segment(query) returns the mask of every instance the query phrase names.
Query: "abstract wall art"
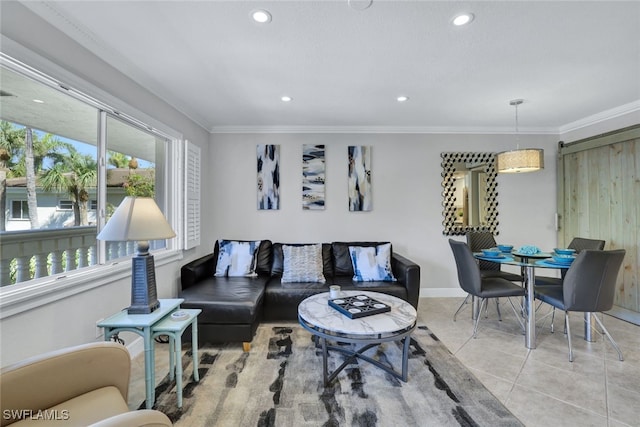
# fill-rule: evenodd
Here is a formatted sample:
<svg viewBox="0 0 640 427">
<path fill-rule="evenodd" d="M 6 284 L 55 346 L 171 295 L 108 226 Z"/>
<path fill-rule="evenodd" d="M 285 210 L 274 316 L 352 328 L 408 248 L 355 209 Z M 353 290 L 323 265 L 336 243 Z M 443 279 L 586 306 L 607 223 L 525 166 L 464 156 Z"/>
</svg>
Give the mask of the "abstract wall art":
<svg viewBox="0 0 640 427">
<path fill-rule="evenodd" d="M 348 146 L 348 187 L 349 211 L 372 211 L 372 206 L 371 169 L 371 146 Z"/>
<path fill-rule="evenodd" d="M 280 145 L 273 145 L 259 144 L 257 147 L 257 206 L 259 210 L 275 210 L 279 209 L 280 201 Z"/>
<path fill-rule="evenodd" d="M 325 207 L 325 145 L 304 144 L 302 156 L 302 204 L 303 210 L 323 210 Z"/>
</svg>

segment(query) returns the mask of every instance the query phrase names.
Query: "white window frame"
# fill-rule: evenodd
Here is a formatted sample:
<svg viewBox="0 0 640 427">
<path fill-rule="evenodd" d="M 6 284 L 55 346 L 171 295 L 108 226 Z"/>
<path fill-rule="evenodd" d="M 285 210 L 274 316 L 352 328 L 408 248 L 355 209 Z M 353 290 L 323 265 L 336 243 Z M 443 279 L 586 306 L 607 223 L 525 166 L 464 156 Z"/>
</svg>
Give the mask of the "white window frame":
<svg viewBox="0 0 640 427">
<path fill-rule="evenodd" d="M 11 200 L 11 208 L 10 219 L 13 220 L 20 221 L 25 220 L 29 220 L 28 209 L 28 200 L 20 199 L 18 200 Z M 17 218 L 14 214 L 15 210 L 14 209 L 14 203 L 16 203 L 17 202 L 21 203 L 20 204 L 20 216 L 18 217 Z M 27 206 L 26 210 L 25 211 L 24 206 Z M 24 216 L 25 212 L 26 211 L 27 211 L 26 216 Z"/>
<path fill-rule="evenodd" d="M 177 232 L 185 227 L 177 221 L 182 220 L 183 181 L 182 158 L 184 151 L 184 142 L 181 134 L 98 88 L 61 68 L 57 65 L 17 44 L 1 34 L 3 48 L 0 54 L 0 64 L 56 89 L 97 108 L 101 111 L 116 115 L 120 118 L 164 136 L 170 141 L 164 167 L 165 194 L 162 208 L 168 221 Z M 0 319 L 12 316 L 64 298 L 121 280 L 131 275 L 131 263 L 118 261 L 107 264 L 100 264 L 0 288 Z M 178 237 L 167 241 L 167 247 L 153 254 L 156 267 L 171 263 L 177 262 L 183 258 L 181 232 Z M 16 57 L 26 58 L 39 69 L 37 70 L 7 55 L 17 53 Z M 104 147 L 102 153 L 98 153 L 99 169 L 106 170 Z M 98 213 L 98 227 L 104 226 L 104 207 Z M 98 199 L 104 204 L 106 198 L 105 191 L 99 191 Z M 56 79 L 52 75 L 64 77 L 64 83 Z M 102 134 L 104 129 L 100 127 L 97 131 Z M 106 143 L 98 146 L 106 147 Z"/>
<path fill-rule="evenodd" d="M 60 200 L 59 199 L 56 207 L 57 211 L 72 211 L 73 209 L 73 203 L 71 200 L 63 199 L 65 200 Z M 64 208 L 63 204 L 69 206 Z"/>
</svg>

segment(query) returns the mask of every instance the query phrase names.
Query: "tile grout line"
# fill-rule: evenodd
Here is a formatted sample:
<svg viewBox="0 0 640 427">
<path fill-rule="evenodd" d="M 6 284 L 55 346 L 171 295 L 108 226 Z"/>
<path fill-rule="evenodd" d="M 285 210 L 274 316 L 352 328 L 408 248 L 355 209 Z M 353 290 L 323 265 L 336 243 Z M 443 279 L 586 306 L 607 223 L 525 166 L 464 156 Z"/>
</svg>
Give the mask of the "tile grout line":
<svg viewBox="0 0 640 427">
<path fill-rule="evenodd" d="M 527 349 L 527 352 L 518 372 L 515 377 L 506 399 L 505 400 L 504 405 L 507 406 L 515 389 L 517 381 L 518 381 L 531 354 L 531 349 Z"/>
</svg>

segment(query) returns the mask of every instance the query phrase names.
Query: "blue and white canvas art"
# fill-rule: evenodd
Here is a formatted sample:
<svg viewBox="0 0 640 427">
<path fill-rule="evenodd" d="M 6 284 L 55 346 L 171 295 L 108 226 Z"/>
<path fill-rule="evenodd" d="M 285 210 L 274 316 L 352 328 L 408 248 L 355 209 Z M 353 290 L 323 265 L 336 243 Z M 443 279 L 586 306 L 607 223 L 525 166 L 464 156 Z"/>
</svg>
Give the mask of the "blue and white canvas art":
<svg viewBox="0 0 640 427">
<path fill-rule="evenodd" d="M 280 182 L 280 158 L 279 160 L 280 149 L 280 145 L 271 145 L 259 144 L 257 147 L 257 206 L 259 210 L 275 210 L 279 209 L 280 199 L 279 200 Z"/>
<path fill-rule="evenodd" d="M 303 210 L 323 210 L 325 207 L 325 145 L 304 144 L 302 156 L 302 204 Z"/>
<path fill-rule="evenodd" d="M 348 185 L 349 211 L 372 211 L 372 206 L 371 169 L 371 146 L 348 146 Z"/>
</svg>

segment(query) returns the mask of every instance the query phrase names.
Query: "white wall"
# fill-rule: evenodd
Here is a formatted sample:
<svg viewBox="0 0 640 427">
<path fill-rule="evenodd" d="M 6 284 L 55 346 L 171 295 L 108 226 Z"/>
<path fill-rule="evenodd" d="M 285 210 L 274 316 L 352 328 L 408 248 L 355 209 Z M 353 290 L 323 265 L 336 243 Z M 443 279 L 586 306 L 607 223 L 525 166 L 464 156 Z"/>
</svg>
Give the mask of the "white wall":
<svg viewBox="0 0 640 427">
<path fill-rule="evenodd" d="M 204 185 L 203 198 L 212 202 L 203 244 L 211 248 L 217 238 L 240 239 L 268 239 L 281 242 L 329 242 L 339 240 L 387 240 L 392 242 L 395 250 L 421 265 L 422 295 L 444 295 L 457 294 L 459 290 L 454 262 L 442 224 L 441 151 L 501 151 L 515 148 L 514 135 L 390 134 L 213 134 L 208 162 L 210 170 L 209 182 Z M 520 135 L 520 146 L 544 148 L 546 168 L 540 172 L 517 175 L 502 175 L 498 176 L 499 232 L 498 241 L 515 245 L 533 244 L 546 249 L 553 248 L 556 241 L 554 217 L 556 206 L 556 184 L 555 153 L 558 137 L 550 135 Z M 373 212 L 349 212 L 347 201 L 347 145 L 372 145 L 372 161 Z M 256 205 L 256 144 L 281 144 L 281 209 L 276 211 L 258 211 Z M 301 207 L 301 156 L 303 144 L 326 144 L 326 207 L 324 211 L 303 211 Z"/>
</svg>

